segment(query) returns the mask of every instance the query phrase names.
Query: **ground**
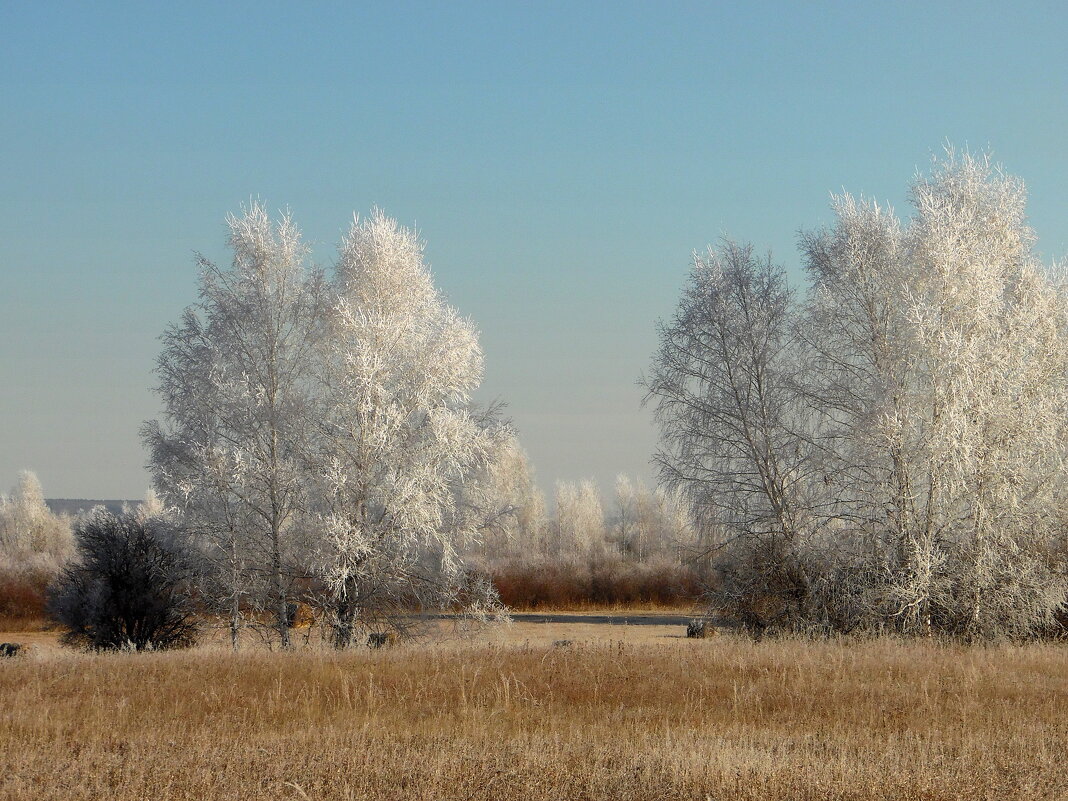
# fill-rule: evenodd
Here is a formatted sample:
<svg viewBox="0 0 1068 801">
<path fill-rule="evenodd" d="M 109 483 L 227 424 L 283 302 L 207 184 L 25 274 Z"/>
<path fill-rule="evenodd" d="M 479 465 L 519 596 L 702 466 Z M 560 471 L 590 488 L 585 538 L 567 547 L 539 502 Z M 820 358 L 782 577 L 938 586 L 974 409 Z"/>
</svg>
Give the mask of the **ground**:
<svg viewBox="0 0 1068 801">
<path fill-rule="evenodd" d="M 681 624 L 614 625 L 566 620 L 540 624 L 522 618 L 510 626 L 463 637 L 452 634 L 415 645 L 338 654 L 317 647 L 283 655 L 252 647 L 235 656 L 219 643 L 175 653 L 90 655 L 57 648 L 53 635 L 1 634 L 0 639 L 35 643 L 29 657 L 0 662 L 0 799 L 277 799 L 753 799 L 1068 799 L 1068 647 L 1059 643 L 978 648 L 890 639 L 756 642 L 726 633 L 704 641 L 687 640 Z"/>
</svg>

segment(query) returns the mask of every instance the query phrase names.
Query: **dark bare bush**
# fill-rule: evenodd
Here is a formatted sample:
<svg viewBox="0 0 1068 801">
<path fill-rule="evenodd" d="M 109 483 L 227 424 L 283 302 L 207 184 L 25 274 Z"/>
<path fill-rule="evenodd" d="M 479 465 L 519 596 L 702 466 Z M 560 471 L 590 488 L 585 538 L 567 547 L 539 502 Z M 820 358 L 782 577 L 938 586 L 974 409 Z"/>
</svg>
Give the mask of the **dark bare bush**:
<svg viewBox="0 0 1068 801">
<path fill-rule="evenodd" d="M 810 609 L 817 601 L 812 591 L 813 577 L 810 566 L 805 564 L 792 549 L 778 543 L 752 538 L 747 540 L 740 539 L 714 562 L 716 580 L 705 596 L 716 613 L 736 622 L 749 632 L 760 635 L 768 631 L 794 631 L 808 627 L 816 616 Z"/>
<path fill-rule="evenodd" d="M 53 618 L 67 629 L 62 640 L 67 644 L 102 650 L 131 648 L 138 651 L 188 646 L 195 642 L 198 627 L 192 598 L 193 574 L 189 561 L 178 545 L 171 525 L 165 520 L 129 514 L 116 515 L 99 508 L 77 522 L 75 528 L 76 558 L 61 573 L 49 592 L 48 609 Z"/>
</svg>

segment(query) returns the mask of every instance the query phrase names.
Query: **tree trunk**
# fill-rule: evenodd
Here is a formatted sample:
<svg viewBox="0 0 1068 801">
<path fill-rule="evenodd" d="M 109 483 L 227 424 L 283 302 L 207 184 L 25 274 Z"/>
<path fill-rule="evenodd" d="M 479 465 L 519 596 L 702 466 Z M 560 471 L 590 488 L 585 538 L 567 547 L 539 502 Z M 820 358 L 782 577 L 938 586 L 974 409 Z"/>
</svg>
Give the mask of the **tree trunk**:
<svg viewBox="0 0 1068 801">
<path fill-rule="evenodd" d="M 287 650 L 291 647 L 289 627 L 289 614 L 287 593 L 283 580 L 279 533 L 276 526 L 272 533 L 272 545 L 271 564 L 276 606 L 276 625 L 280 639 L 280 646 L 283 650 Z"/>
<path fill-rule="evenodd" d="M 239 650 L 239 638 L 241 625 L 240 610 L 241 593 L 240 588 L 240 567 L 238 556 L 237 536 L 236 531 L 231 530 L 231 592 L 230 631 L 232 648 L 235 652 Z"/>
<path fill-rule="evenodd" d="M 346 580 L 343 592 L 337 599 L 335 608 L 336 620 L 334 625 L 335 633 L 334 642 L 335 648 L 340 650 L 350 647 L 354 642 L 356 627 L 357 606 L 356 601 L 357 589 L 355 581 L 351 578 Z"/>
</svg>

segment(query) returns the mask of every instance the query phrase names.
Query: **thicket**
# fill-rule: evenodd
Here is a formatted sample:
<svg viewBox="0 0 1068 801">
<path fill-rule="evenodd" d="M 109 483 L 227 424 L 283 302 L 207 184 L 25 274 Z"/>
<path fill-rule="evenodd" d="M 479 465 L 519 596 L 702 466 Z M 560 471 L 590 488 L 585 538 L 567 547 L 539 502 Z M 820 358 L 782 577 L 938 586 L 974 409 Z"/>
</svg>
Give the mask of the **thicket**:
<svg viewBox="0 0 1068 801">
<path fill-rule="evenodd" d="M 541 609 L 664 608 L 690 607 L 701 599 L 707 579 L 691 566 L 665 560 L 633 562 L 618 558 L 607 557 L 586 561 L 575 561 L 533 557 L 529 559 L 495 563 L 491 568 L 490 577 L 503 603 L 516 611 Z"/>
<path fill-rule="evenodd" d="M 478 510 L 480 540 L 465 553 L 470 564 L 491 579 L 503 604 L 514 609 L 633 607 L 687 607 L 700 599 L 707 576 L 704 542 L 692 521 L 685 500 L 677 494 L 648 487 L 621 474 L 607 503 L 593 482 L 558 482 L 553 496 L 554 512 L 550 515 L 523 451 L 512 441 L 506 454 L 493 462 L 493 471 L 473 478 L 465 508 Z"/>
<path fill-rule="evenodd" d="M 801 249 L 811 286 L 803 295 L 788 286 L 783 269 L 748 246 L 728 241 L 696 258 L 675 317 L 660 326 L 661 345 L 646 385 L 662 434 L 657 466 L 664 484 L 685 493 L 701 527 L 713 540 L 712 606 L 754 630 L 782 629 L 830 631 L 883 630 L 974 639 L 1025 638 L 1057 631 L 1068 601 L 1068 473 L 1068 283 L 1060 266 L 1042 266 L 1034 251 L 1035 235 L 1025 222 L 1025 186 L 981 157 L 949 153 L 930 175 L 917 178 L 911 188 L 912 219 L 902 221 L 886 208 L 847 195 L 834 198 L 832 226 L 801 236 Z"/>
</svg>

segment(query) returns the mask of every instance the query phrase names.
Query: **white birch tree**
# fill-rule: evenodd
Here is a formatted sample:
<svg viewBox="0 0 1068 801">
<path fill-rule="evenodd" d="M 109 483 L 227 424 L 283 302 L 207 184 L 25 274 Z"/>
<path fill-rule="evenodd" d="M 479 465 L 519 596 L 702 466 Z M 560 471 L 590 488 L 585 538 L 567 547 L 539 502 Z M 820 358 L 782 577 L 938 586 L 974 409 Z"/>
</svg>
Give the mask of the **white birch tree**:
<svg viewBox="0 0 1068 801">
<path fill-rule="evenodd" d="M 590 479 L 577 482 L 558 481 L 556 485 L 554 498 L 556 507 L 555 518 L 552 524 L 555 530 L 555 554 L 562 558 L 585 562 L 605 555 L 607 543 L 604 510 L 598 489 Z"/>
<path fill-rule="evenodd" d="M 897 617 L 905 630 L 916 631 L 926 625 L 939 559 L 934 547 L 932 508 L 924 488 L 937 483 L 938 461 L 928 462 L 922 451 L 922 427 L 915 411 L 919 383 L 915 334 L 907 300 L 919 277 L 909 255 L 902 226 L 890 209 L 846 195 L 831 198 L 835 221 L 832 228 L 802 235 L 801 246 L 812 285 L 798 326 L 806 357 L 803 386 L 820 433 L 813 441 L 819 455 L 825 498 L 824 512 L 834 533 L 834 563 L 839 569 L 833 579 L 838 585 L 837 623 L 846 628 L 885 613 Z M 895 585 L 903 591 L 909 587 L 896 606 L 884 607 L 886 586 Z"/>
<path fill-rule="evenodd" d="M 289 647 L 289 573 L 294 558 L 291 549 L 300 513 L 304 510 L 308 451 L 312 426 L 313 372 L 326 301 L 321 273 L 306 266 L 307 248 L 288 213 L 275 225 L 262 205 L 254 204 L 241 216 L 228 217 L 233 264 L 226 270 L 200 256 L 200 299 L 163 335 L 164 349 L 157 362 L 158 392 L 164 404 L 164 422 L 151 421 L 142 428 L 155 486 L 165 503 L 181 511 L 188 529 L 199 537 L 212 564 L 213 586 L 225 588 L 233 642 L 236 648 L 243 599 L 264 605 L 273 615 L 281 647 Z"/>
<path fill-rule="evenodd" d="M 464 600 L 464 575 L 458 556 L 461 545 L 478 534 L 475 525 L 456 525 L 456 486 L 488 461 L 500 434 L 494 426 L 484 424 L 472 410 L 471 396 L 482 379 L 482 355 L 474 327 L 443 300 L 423 259 L 423 244 L 414 233 L 376 210 L 367 220 L 355 220 L 341 245 L 334 291 L 336 295 L 321 354 L 322 399 L 319 408 L 318 492 L 322 530 L 316 566 L 328 590 L 337 647 L 352 644 L 359 629 L 384 619 L 396 627 L 405 619 L 401 615 L 427 606 L 446 607 Z M 494 599 L 486 593 L 465 599 L 477 610 L 490 609 Z"/>
<path fill-rule="evenodd" d="M 751 247 L 726 241 L 718 252 L 710 249 L 705 257 L 697 255 L 674 319 L 660 326 L 660 343 L 651 375 L 644 381 L 661 433 L 661 447 L 655 458 L 662 484 L 685 491 L 701 526 L 722 533 L 730 546 L 718 590 L 719 600 L 757 628 L 803 615 L 810 593 L 811 578 L 805 564 L 806 546 L 815 529 L 810 490 L 813 464 L 809 438 L 804 430 L 804 406 L 794 378 L 801 365 L 794 333 L 794 301 L 782 270 L 766 258 L 756 258 Z"/>
<path fill-rule="evenodd" d="M 470 553 L 478 555 L 483 562 L 531 555 L 541 548 L 547 521 L 544 496 L 536 484 L 528 457 L 515 434 L 504 434 L 488 461 L 464 481 L 456 501 L 456 524 L 462 528 L 473 526 L 480 533 L 477 548 Z"/>
<path fill-rule="evenodd" d="M 915 331 L 922 386 L 917 417 L 924 421 L 925 463 L 939 465 L 937 480 L 927 491 L 940 493 L 932 514 L 938 528 L 938 538 L 950 567 L 943 593 L 943 626 L 966 637 L 1021 636 L 1051 621 L 1054 611 L 1065 603 L 1067 588 L 1063 571 L 1051 570 L 1046 548 L 1063 522 L 1053 514 L 1064 486 L 1068 350 L 1065 328 L 1068 311 L 1064 289 L 1053 282 L 1034 254 L 1034 234 L 1025 221 L 1026 193 L 1022 180 L 1005 175 L 986 158 L 950 152 L 930 177 L 917 178 L 911 190 L 916 214 L 909 231 L 909 254 L 920 277 L 905 299 Z"/>
<path fill-rule="evenodd" d="M 627 475 L 619 474 L 615 483 L 615 517 L 612 527 L 622 555 L 638 561 L 654 558 L 669 557 L 680 563 L 692 557 L 697 543 L 686 500 L 679 491 L 658 487 L 651 489 L 641 480 L 634 481 Z"/>
</svg>

